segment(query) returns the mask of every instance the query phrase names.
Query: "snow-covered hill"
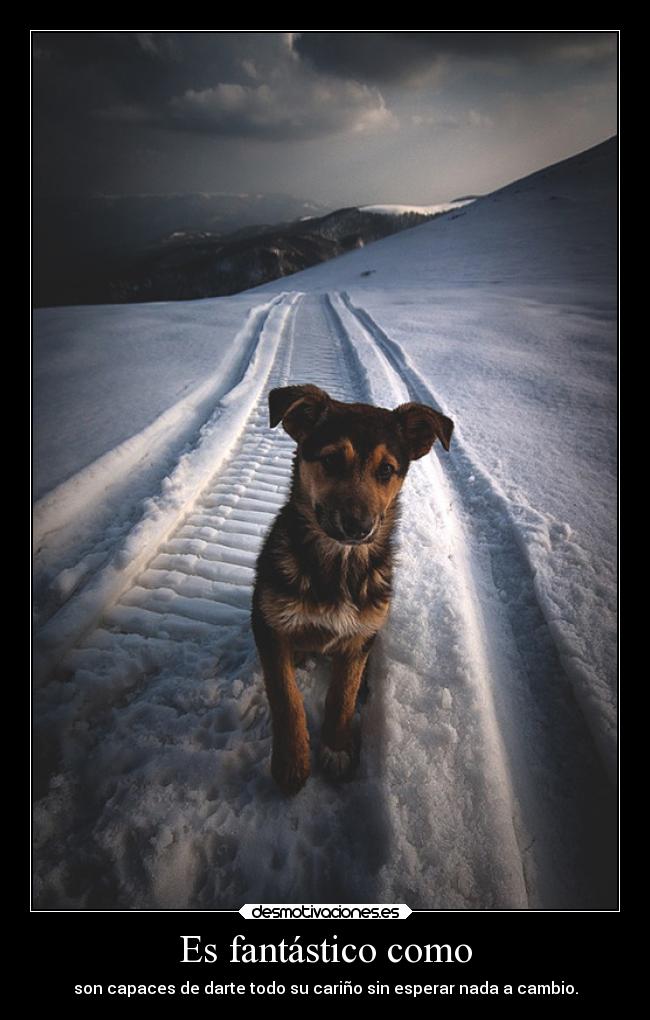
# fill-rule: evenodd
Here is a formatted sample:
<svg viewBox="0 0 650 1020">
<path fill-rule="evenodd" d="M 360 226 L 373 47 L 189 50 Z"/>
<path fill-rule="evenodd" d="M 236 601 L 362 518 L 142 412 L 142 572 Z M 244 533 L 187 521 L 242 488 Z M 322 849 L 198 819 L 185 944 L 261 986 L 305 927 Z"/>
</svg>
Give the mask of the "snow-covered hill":
<svg viewBox="0 0 650 1020">
<path fill-rule="evenodd" d="M 423 206 L 418 206 L 398 204 L 389 204 L 362 206 L 360 209 L 362 211 L 379 213 L 390 216 L 401 215 L 409 213 L 416 213 L 422 215 L 434 216 L 468 204 L 474 199 L 460 199 L 453 202 L 441 203 L 433 205 Z"/>
<path fill-rule="evenodd" d="M 616 732 L 616 139 L 412 230 L 236 298 L 142 306 L 47 310 L 37 313 L 35 337 L 38 493 L 34 522 L 37 606 L 37 707 L 36 902 L 38 906 L 237 907 L 246 901 L 406 901 L 412 908 L 613 907 L 616 901 L 616 817 L 612 780 Z M 358 776 L 338 789 L 315 774 L 297 797 L 285 801 L 269 779 L 269 716 L 247 618 L 256 550 L 286 491 L 292 446 L 287 436 L 267 427 L 265 396 L 271 385 L 315 382 L 339 397 L 393 406 L 411 398 L 436 405 L 456 421 L 451 454 L 416 462 L 406 484 L 395 601 L 376 653 L 360 713 L 362 755 Z M 316 749 L 326 666 L 312 660 L 300 672 Z"/>
</svg>

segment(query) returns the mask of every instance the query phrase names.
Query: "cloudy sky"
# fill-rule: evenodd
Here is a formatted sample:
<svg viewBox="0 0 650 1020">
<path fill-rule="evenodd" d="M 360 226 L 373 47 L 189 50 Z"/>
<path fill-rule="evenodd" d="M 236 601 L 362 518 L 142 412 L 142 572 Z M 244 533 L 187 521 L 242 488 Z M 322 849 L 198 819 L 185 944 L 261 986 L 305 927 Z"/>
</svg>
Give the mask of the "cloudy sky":
<svg viewBox="0 0 650 1020">
<path fill-rule="evenodd" d="M 425 204 L 488 191 L 612 136 L 617 130 L 617 38 L 615 32 L 365 32 L 166 33 L 153 32 L 33 32 L 33 112 L 35 183 L 39 194 L 237 192 L 282 192 L 333 207 L 382 201 Z"/>
</svg>

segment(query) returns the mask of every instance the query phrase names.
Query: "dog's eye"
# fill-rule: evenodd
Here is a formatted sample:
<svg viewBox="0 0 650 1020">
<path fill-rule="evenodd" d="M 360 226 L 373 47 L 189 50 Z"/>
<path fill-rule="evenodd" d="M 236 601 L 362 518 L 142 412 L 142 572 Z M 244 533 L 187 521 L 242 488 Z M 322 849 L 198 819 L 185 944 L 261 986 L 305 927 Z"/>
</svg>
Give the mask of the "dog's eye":
<svg viewBox="0 0 650 1020">
<path fill-rule="evenodd" d="M 320 458 L 320 462 L 326 471 L 333 472 L 340 468 L 341 464 L 341 456 L 340 452 L 336 451 Z"/>
<path fill-rule="evenodd" d="M 380 465 L 377 471 L 377 476 L 380 481 L 387 481 L 391 478 L 395 471 L 395 469 L 389 462 L 385 461 L 380 464 Z"/>
</svg>

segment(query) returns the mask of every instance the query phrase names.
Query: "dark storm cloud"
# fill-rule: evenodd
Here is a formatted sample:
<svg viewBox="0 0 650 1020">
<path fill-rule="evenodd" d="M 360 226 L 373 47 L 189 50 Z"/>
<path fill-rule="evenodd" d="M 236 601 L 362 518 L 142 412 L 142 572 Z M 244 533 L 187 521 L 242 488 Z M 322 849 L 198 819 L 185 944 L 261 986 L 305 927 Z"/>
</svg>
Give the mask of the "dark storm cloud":
<svg viewBox="0 0 650 1020">
<path fill-rule="evenodd" d="M 36 55 L 35 80 L 39 102 L 65 119 L 71 111 L 79 115 L 93 116 L 98 111 L 114 105 L 143 104 L 153 112 L 176 90 L 203 84 L 209 58 L 227 74 L 231 71 L 227 44 L 219 45 L 219 38 L 207 33 L 206 39 L 163 33 L 139 32 L 42 32 L 35 35 Z"/>
<path fill-rule="evenodd" d="M 177 34 L 141 33 L 40 33 L 37 40 L 38 60 L 39 109 L 51 118 L 69 121 L 73 118 L 88 122 L 91 133 L 100 121 L 108 126 L 127 125 L 236 138 L 249 138 L 270 141 L 312 139 L 348 131 L 358 132 L 389 124 L 392 120 L 378 89 L 361 83 L 325 78 L 303 63 L 292 48 L 292 36 L 285 33 L 195 33 Z"/>
<path fill-rule="evenodd" d="M 493 59 L 504 61 L 533 61 L 553 59 L 570 59 L 579 64 L 605 62 L 615 54 L 616 40 L 613 33 L 591 32 L 487 32 L 377 32 L 310 32 L 302 34 L 293 41 L 294 49 L 301 57 L 322 72 L 381 83 L 404 83 L 417 78 L 434 68 L 441 57 L 449 57 L 470 61 Z"/>
</svg>

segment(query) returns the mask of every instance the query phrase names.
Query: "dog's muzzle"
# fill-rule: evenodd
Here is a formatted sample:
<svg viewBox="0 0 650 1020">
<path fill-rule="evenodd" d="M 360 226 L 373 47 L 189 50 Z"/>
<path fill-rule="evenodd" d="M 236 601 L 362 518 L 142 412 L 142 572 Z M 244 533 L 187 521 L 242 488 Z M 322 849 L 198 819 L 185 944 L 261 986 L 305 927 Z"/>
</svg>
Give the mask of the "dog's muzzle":
<svg viewBox="0 0 650 1020">
<path fill-rule="evenodd" d="M 338 509 L 329 511 L 319 503 L 315 508 L 316 517 L 320 526 L 328 536 L 343 544 L 350 545 L 364 544 L 370 541 L 376 530 L 377 520 L 371 516 Z"/>
</svg>

